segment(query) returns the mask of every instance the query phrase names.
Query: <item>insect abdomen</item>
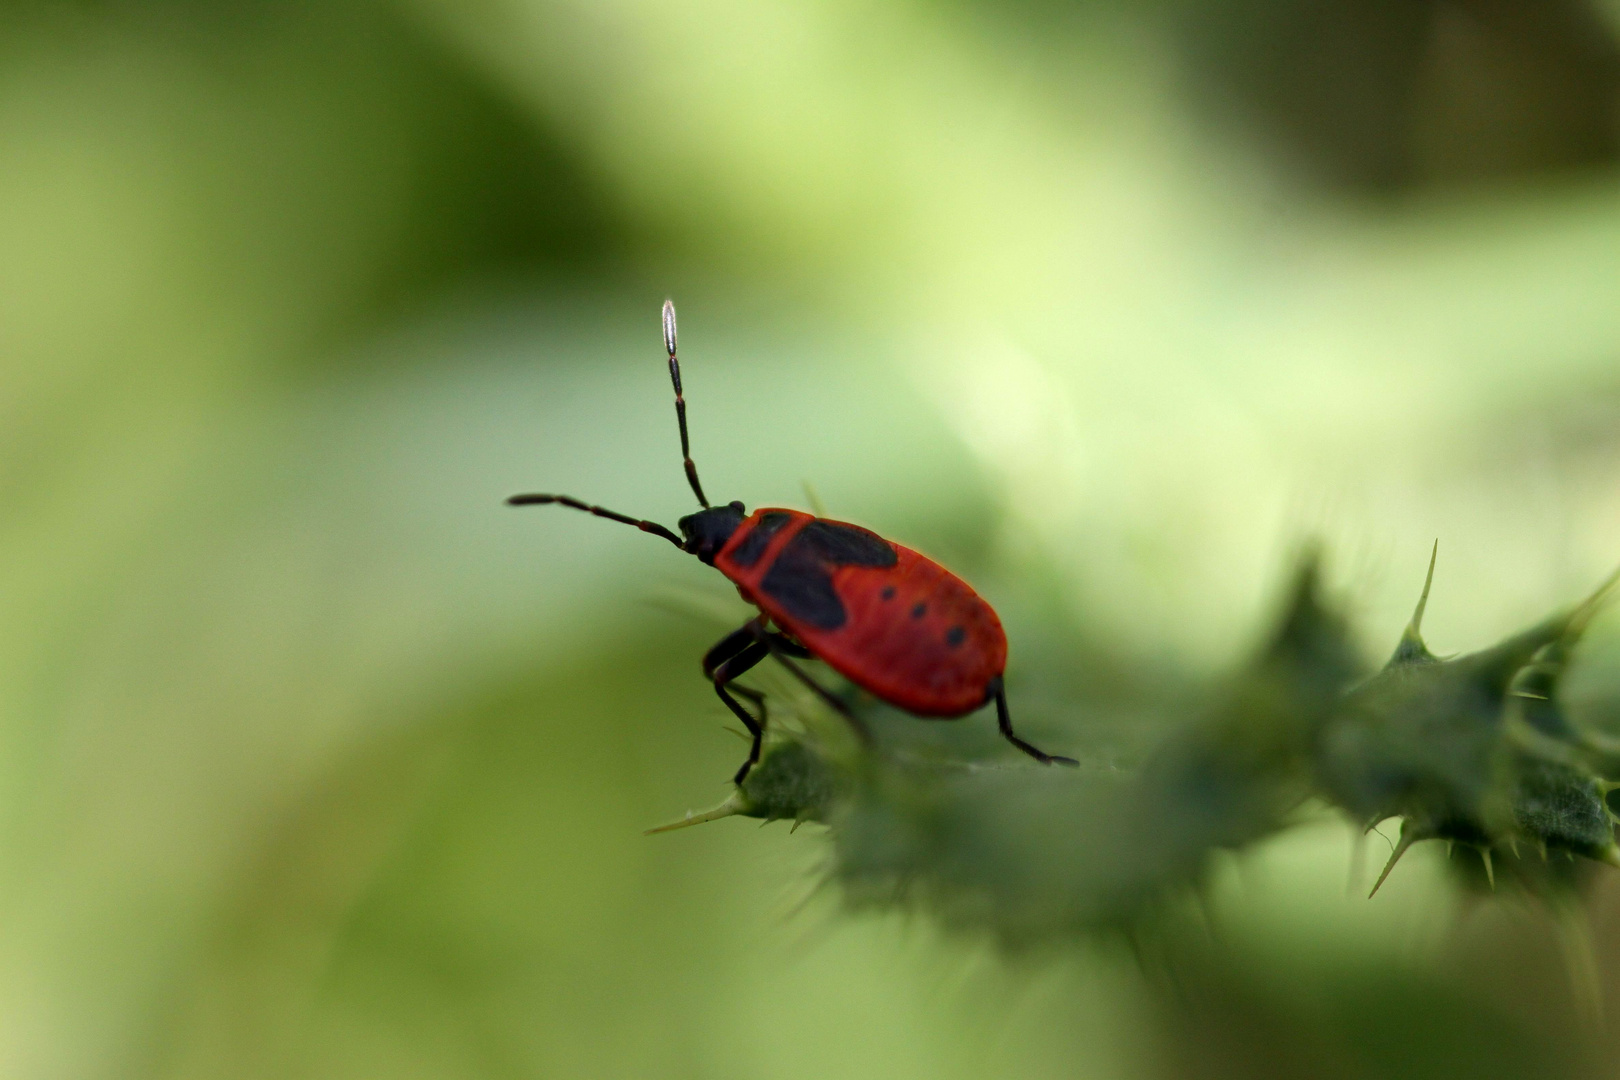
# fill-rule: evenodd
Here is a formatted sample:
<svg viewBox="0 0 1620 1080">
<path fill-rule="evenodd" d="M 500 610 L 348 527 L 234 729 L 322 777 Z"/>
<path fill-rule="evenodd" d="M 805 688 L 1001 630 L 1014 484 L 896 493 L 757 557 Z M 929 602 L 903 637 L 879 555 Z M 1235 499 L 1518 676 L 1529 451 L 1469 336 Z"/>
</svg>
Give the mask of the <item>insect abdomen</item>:
<svg viewBox="0 0 1620 1080">
<path fill-rule="evenodd" d="M 880 581 L 853 567 L 839 572 L 834 581 L 851 615 L 845 629 L 805 643 L 838 671 L 877 696 L 919 716 L 955 717 L 975 710 L 985 703 L 991 680 L 1004 672 L 1007 648 L 1004 631 L 993 609 L 961 580 L 931 560 L 909 549 L 899 548 L 899 564 Z"/>
</svg>

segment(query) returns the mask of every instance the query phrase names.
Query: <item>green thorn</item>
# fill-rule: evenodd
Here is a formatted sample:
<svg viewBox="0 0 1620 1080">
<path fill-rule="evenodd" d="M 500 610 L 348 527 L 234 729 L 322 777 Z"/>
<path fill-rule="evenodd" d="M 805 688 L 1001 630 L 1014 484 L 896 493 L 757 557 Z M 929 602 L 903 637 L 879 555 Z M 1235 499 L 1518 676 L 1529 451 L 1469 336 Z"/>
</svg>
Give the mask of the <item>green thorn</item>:
<svg viewBox="0 0 1620 1080">
<path fill-rule="evenodd" d="M 1572 612 L 1565 634 L 1566 639 L 1584 632 L 1586 626 L 1608 600 L 1609 596 L 1620 583 L 1620 568 L 1618 568 L 1599 585 L 1595 591 Z"/>
<path fill-rule="evenodd" d="M 827 509 L 816 489 L 808 479 L 803 479 L 801 482 L 807 502 L 816 517 L 827 517 Z"/>
<path fill-rule="evenodd" d="M 1427 601 L 1429 597 L 1437 558 L 1438 540 L 1435 539 L 1431 552 L 1431 560 L 1427 570 L 1425 582 L 1417 605 L 1407 630 L 1415 637 L 1421 640 L 1420 635 L 1421 624 L 1426 608 Z"/>
<path fill-rule="evenodd" d="M 740 791 L 734 791 L 728 798 L 718 805 L 708 810 L 700 812 L 688 812 L 682 819 L 669 823 L 644 830 L 644 835 L 648 835 L 675 830 L 742 813 L 746 807 Z"/>
<path fill-rule="evenodd" d="M 1403 632 L 1390 664 L 1409 663 L 1433 658 L 1422 638 L 1421 626 L 1430 592 L 1437 558 L 1438 544 L 1437 538 L 1433 547 L 1423 589 L 1411 619 Z"/>
<path fill-rule="evenodd" d="M 1488 847 L 1480 847 L 1480 852 L 1486 873 L 1489 885 L 1493 892 L 1495 889 L 1495 884 L 1493 862 L 1491 849 Z"/>
<path fill-rule="evenodd" d="M 1369 900 L 1373 898 L 1405 851 L 1417 840 L 1416 835 L 1409 830 L 1407 826 L 1403 824 L 1402 832 L 1395 848 L 1368 896 Z"/>
</svg>

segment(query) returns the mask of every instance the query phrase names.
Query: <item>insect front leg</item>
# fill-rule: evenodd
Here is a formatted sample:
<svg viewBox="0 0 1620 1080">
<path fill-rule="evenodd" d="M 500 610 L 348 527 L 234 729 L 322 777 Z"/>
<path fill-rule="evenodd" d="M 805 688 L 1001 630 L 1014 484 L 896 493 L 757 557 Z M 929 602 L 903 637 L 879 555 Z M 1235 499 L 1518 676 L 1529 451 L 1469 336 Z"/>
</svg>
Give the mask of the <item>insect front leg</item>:
<svg viewBox="0 0 1620 1080">
<path fill-rule="evenodd" d="M 750 754 L 735 776 L 734 783 L 741 784 L 760 756 L 766 720 L 765 696 L 746 687 L 727 685 L 770 655 L 770 649 L 759 637 L 763 630 L 754 619 L 748 624 L 724 638 L 707 652 L 703 659 L 703 671 L 712 683 L 718 696 L 743 723 L 752 737 Z M 734 691 L 753 701 L 759 709 L 758 720 L 732 695 Z"/>
</svg>

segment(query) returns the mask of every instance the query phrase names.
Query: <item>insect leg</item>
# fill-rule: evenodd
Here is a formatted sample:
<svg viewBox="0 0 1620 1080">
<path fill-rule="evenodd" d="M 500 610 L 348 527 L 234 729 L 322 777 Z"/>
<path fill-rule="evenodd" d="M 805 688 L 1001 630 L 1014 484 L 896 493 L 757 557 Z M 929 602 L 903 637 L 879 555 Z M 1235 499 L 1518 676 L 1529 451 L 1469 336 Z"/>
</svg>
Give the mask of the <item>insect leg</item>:
<svg viewBox="0 0 1620 1080">
<path fill-rule="evenodd" d="M 1070 766 L 1078 766 L 1078 762 L 1071 758 L 1047 754 L 1019 737 L 1013 731 L 1002 678 L 998 675 L 990 684 L 991 694 L 995 699 L 999 730 L 1007 740 L 1024 752 L 1044 764 L 1062 764 Z"/>
<path fill-rule="evenodd" d="M 866 724 L 850 710 L 844 702 L 821 685 L 790 658 L 808 658 L 813 655 L 804 647 L 780 634 L 767 632 L 762 628 L 757 631 L 760 640 L 784 667 L 809 688 L 825 703 L 846 719 L 863 743 L 870 745 L 873 741 L 870 730 Z"/>
<path fill-rule="evenodd" d="M 706 652 L 702 660 L 702 669 L 706 678 L 713 679 L 716 669 L 722 664 L 742 652 L 759 638 L 755 624 L 756 620 L 751 620 L 741 628 L 729 634 Z"/>
<path fill-rule="evenodd" d="M 727 685 L 770 655 L 769 647 L 757 639 L 759 631 L 753 621 L 729 635 L 710 649 L 703 659 L 703 670 L 710 679 L 718 696 L 743 723 L 752 737 L 750 754 L 733 779 L 740 785 L 760 756 L 766 720 L 766 713 L 763 695 L 744 687 Z M 731 694 L 736 691 L 755 703 L 759 709 L 758 720 Z"/>
<path fill-rule="evenodd" d="M 808 649 L 784 634 L 778 633 L 769 633 L 769 637 L 772 643 L 774 652 L 800 659 L 809 659 L 814 658 L 814 654 Z"/>
<path fill-rule="evenodd" d="M 706 653 L 702 662 L 704 674 L 712 683 L 728 683 L 760 662 L 769 651 L 760 652 L 756 624 L 752 622 L 728 635 Z M 764 724 L 764 696 L 758 692 L 741 686 L 728 686 L 728 689 L 741 694 L 760 707 L 759 724 Z M 745 663 L 741 658 L 750 654 L 753 658 Z M 754 731 L 754 725 L 750 724 L 749 730 Z"/>
<path fill-rule="evenodd" d="M 767 713 L 766 698 L 763 692 L 735 683 L 730 683 L 727 688 L 729 692 L 741 695 L 757 707 L 759 721 L 763 726 L 766 722 Z"/>
</svg>

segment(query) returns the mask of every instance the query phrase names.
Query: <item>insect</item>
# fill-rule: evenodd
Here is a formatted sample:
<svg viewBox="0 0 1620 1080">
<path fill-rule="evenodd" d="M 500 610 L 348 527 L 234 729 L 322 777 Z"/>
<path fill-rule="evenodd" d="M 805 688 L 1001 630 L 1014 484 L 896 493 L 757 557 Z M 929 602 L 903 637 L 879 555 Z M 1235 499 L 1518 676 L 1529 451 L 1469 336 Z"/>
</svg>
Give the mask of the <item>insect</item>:
<svg viewBox="0 0 1620 1080">
<path fill-rule="evenodd" d="M 702 659 L 703 674 L 751 735 L 751 750 L 733 781 L 740 785 L 759 758 L 767 717 L 765 695 L 734 680 L 772 656 L 871 742 L 868 728 L 842 701 L 822 686 L 796 661 L 817 658 L 875 697 L 921 718 L 958 719 L 994 701 L 1001 735 L 1040 763 L 1076 765 L 1075 759 L 1047 754 L 1014 734 L 1003 682 L 1008 643 L 996 612 L 970 586 L 931 559 L 858 526 L 784 508 L 762 508 L 749 515 L 740 500 L 713 507 L 705 495 L 691 454 L 678 359 L 675 306 L 667 300 L 661 315 L 686 478 L 702 509 L 678 520 L 679 535 L 656 522 L 638 519 L 559 494 L 520 494 L 508 498 L 508 505 L 561 505 L 632 526 L 662 538 L 723 573 L 761 613 L 713 646 Z M 757 717 L 738 697 L 753 704 Z"/>
</svg>

